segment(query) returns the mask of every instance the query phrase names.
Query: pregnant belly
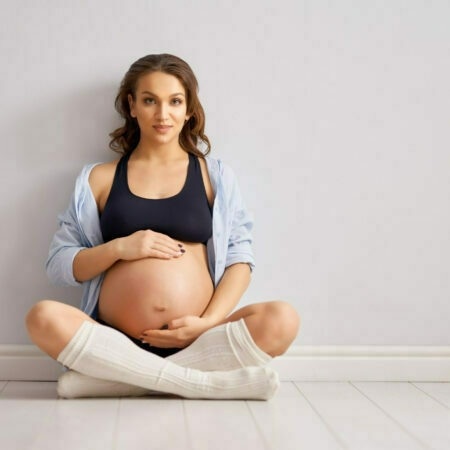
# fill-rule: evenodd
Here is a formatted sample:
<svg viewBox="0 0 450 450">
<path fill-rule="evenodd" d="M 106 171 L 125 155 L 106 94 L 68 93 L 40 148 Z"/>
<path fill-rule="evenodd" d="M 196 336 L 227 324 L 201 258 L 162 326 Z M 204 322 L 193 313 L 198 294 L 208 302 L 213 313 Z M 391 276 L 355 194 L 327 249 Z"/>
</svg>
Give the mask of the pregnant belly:
<svg viewBox="0 0 450 450">
<path fill-rule="evenodd" d="M 122 260 L 118 261 L 106 271 L 99 294 L 98 317 L 127 334 L 137 339 L 145 329 L 160 329 L 171 320 L 188 315 L 194 315 L 200 317 L 208 305 L 214 292 L 214 286 L 208 268 L 207 250 L 205 245 L 200 243 L 181 242 L 186 251 L 182 256 L 168 260 L 156 258 L 146 258 L 132 261 Z"/>
</svg>

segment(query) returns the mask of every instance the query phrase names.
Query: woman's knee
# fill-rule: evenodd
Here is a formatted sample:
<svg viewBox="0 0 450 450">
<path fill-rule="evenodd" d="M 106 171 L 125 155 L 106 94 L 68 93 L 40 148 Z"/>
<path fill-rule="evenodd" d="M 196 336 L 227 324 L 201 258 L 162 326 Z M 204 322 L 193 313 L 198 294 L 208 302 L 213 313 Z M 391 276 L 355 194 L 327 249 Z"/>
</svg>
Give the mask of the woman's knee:
<svg viewBox="0 0 450 450">
<path fill-rule="evenodd" d="M 293 340 L 297 336 L 300 324 L 300 316 L 293 306 L 287 302 L 282 300 L 270 302 L 267 306 L 265 317 L 267 322 L 266 327 L 270 329 L 275 337 L 288 340 Z"/>
<path fill-rule="evenodd" d="M 28 313 L 26 317 L 26 324 L 29 335 L 35 345 L 55 359 L 60 352 L 65 347 L 84 320 L 96 323 L 93 319 L 77 308 L 63 303 L 51 300 L 42 300 L 35 304 Z"/>
<path fill-rule="evenodd" d="M 29 331 L 43 328 L 56 321 L 62 321 L 67 316 L 68 319 L 76 317 L 80 317 L 80 319 L 86 319 L 95 322 L 88 316 L 79 309 L 67 304 L 53 300 L 46 299 L 38 302 L 30 309 L 26 316 L 26 326 Z"/>
<path fill-rule="evenodd" d="M 33 305 L 33 306 L 28 312 L 25 319 L 26 326 L 28 330 L 33 329 L 42 324 L 49 319 L 46 319 L 51 316 L 52 312 L 54 312 L 59 302 L 53 300 L 49 300 L 45 299 L 47 300 L 42 300 Z"/>
</svg>

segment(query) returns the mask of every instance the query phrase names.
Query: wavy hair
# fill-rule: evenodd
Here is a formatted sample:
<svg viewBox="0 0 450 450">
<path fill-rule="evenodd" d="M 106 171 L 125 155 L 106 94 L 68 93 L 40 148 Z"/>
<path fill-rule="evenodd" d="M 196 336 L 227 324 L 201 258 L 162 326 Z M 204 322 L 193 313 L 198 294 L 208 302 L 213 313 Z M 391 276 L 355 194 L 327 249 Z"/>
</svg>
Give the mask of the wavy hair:
<svg viewBox="0 0 450 450">
<path fill-rule="evenodd" d="M 190 115 L 179 135 L 179 144 L 185 151 L 190 152 L 200 157 L 205 157 L 210 151 L 211 147 L 208 137 L 204 134 L 205 116 L 203 108 L 198 97 L 198 82 L 190 66 L 182 59 L 170 54 L 163 53 L 144 56 L 133 63 L 128 70 L 122 80 L 114 104 L 116 109 L 125 122 L 122 126 L 110 133 L 111 140 L 109 146 L 113 151 L 124 155 L 134 150 L 140 139 L 140 129 L 137 120 L 130 115 L 130 108 L 128 100 L 129 93 L 136 102 L 136 90 L 138 81 L 141 76 L 157 71 L 172 75 L 178 78 L 186 91 L 187 115 Z M 207 147 L 206 152 L 202 153 L 197 146 L 199 141 L 203 141 Z"/>
</svg>

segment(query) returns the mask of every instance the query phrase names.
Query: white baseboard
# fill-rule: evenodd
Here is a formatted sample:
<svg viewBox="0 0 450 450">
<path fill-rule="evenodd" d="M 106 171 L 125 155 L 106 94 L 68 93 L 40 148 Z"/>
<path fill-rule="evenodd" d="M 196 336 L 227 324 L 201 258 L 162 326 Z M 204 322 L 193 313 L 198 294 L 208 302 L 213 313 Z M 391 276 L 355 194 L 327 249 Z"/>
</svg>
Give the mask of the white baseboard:
<svg viewBox="0 0 450 450">
<path fill-rule="evenodd" d="M 291 346 L 286 353 L 273 359 L 269 365 L 278 372 L 281 381 L 411 381 L 450 382 L 450 346 Z M 63 372 L 61 365 L 34 345 L 0 345 L 0 381 L 14 380 L 19 381 L 56 381 Z"/>
</svg>

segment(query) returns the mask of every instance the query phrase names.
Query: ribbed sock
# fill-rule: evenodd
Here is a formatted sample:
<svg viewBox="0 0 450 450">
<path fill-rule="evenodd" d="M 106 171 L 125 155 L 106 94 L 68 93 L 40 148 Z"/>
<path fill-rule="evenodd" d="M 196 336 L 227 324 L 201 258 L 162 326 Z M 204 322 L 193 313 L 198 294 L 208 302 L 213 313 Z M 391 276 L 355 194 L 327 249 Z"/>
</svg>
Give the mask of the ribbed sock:
<svg viewBox="0 0 450 450">
<path fill-rule="evenodd" d="M 122 333 L 110 327 L 88 321 L 84 321 L 67 345 L 57 357 L 59 363 L 81 374 L 98 379 L 137 386 L 144 389 L 173 394 L 188 398 L 197 398 L 270 399 L 280 387 L 277 373 L 268 367 L 243 367 L 227 371 L 212 371 L 208 372 L 181 366 L 176 363 L 144 350 L 136 345 Z M 178 356 L 186 348 L 171 356 Z"/>
<path fill-rule="evenodd" d="M 263 366 L 268 364 L 273 358 L 258 347 L 254 341 L 246 325 L 244 318 L 235 321 L 226 323 L 209 329 L 201 335 L 192 343 L 180 351 L 165 358 L 180 366 L 207 371 L 226 371 L 249 366 Z M 58 378 L 57 390 L 60 397 L 70 398 L 89 397 L 120 397 L 133 396 L 160 395 L 160 392 L 125 383 L 111 381 L 92 377 L 73 370 L 68 370 Z"/>
</svg>

